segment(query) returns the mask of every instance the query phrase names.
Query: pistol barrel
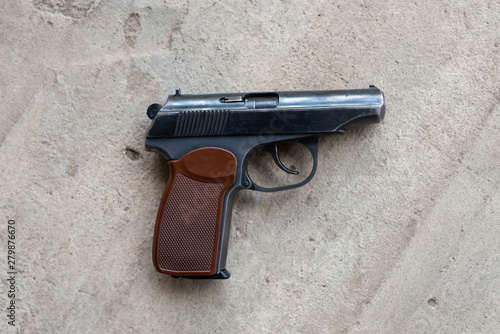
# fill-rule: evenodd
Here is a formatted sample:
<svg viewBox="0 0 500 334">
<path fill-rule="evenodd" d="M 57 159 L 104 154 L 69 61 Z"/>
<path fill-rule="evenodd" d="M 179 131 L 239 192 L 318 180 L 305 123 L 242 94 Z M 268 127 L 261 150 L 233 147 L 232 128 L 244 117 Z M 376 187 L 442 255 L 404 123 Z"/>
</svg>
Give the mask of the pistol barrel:
<svg viewBox="0 0 500 334">
<path fill-rule="evenodd" d="M 147 137 L 156 138 L 255 135 L 312 134 L 327 134 L 345 130 L 356 124 L 376 123 L 381 121 L 385 114 L 385 101 L 383 93 L 373 85 L 366 89 L 310 91 L 297 91 L 249 93 L 181 95 L 179 91 L 174 95 L 170 95 L 167 102 L 157 113 L 148 132 Z"/>
</svg>

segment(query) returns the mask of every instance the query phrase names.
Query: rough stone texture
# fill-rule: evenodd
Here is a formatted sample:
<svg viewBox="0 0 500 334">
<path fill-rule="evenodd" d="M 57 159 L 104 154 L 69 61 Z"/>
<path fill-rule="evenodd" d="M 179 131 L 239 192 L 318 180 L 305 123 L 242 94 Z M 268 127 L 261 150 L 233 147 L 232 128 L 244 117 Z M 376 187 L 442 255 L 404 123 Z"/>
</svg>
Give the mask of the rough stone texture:
<svg viewBox="0 0 500 334">
<path fill-rule="evenodd" d="M 1 332 L 40 333 L 274 333 L 278 332 L 327 333 L 500 333 L 500 106 L 500 5 L 498 1 L 298 1 L 88 1 L 11 0 L 0 3 L 0 100 L 3 110 L 0 116 L 0 197 L 2 273 L 1 309 L 7 306 L 6 259 L 6 220 L 15 219 L 18 229 L 17 327 L 7 326 L 5 314 L 0 317 Z M 155 272 L 151 259 L 151 243 L 156 212 L 169 170 L 161 156 L 144 150 L 144 136 L 150 121 L 144 112 L 151 102 L 164 102 L 177 86 L 190 93 L 358 88 L 378 85 L 386 94 L 388 110 L 384 123 L 321 139 L 319 169 L 313 181 L 303 188 L 274 194 L 241 192 L 235 203 L 228 264 L 232 277 L 226 281 L 179 281 Z M 260 157 L 254 171 L 262 171 L 270 157 Z M 263 172 L 264 182 L 272 176 Z"/>
</svg>

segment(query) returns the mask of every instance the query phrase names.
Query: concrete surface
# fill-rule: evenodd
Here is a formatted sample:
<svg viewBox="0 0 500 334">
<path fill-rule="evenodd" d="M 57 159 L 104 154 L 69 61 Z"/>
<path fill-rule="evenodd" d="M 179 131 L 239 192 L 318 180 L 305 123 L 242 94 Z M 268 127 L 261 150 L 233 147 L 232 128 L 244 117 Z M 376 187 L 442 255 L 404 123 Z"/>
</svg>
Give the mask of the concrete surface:
<svg viewBox="0 0 500 334">
<path fill-rule="evenodd" d="M 2 279 L 0 328 L 2 333 L 272 333 L 500 333 L 500 167 L 500 60 L 500 5 L 498 1 L 298 1 L 225 1 L 11 0 L 0 3 L 0 103 L 0 195 Z M 350 131 L 347 135 L 321 139 L 319 169 L 312 183 L 300 189 L 272 194 L 241 192 L 235 203 L 228 264 L 232 277 L 226 281 L 180 281 L 155 272 L 150 257 L 155 214 L 169 171 L 161 156 L 144 150 L 144 136 L 150 122 L 144 111 L 151 102 L 162 102 L 179 86 L 186 93 L 361 88 L 376 84 L 387 96 L 387 114 L 384 123 Z M 16 221 L 16 327 L 7 325 L 7 220 Z M 269 157 L 260 157 L 255 172 L 263 171 Z"/>
</svg>

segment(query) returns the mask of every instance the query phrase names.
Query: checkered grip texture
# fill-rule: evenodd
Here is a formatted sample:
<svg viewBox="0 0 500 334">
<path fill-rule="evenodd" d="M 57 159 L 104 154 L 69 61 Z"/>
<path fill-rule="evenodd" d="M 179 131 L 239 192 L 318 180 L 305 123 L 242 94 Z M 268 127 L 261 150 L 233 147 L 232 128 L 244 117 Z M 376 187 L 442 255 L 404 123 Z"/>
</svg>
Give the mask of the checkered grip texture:
<svg viewBox="0 0 500 334">
<path fill-rule="evenodd" d="M 209 271 L 212 265 L 216 231 L 219 198 L 223 189 L 223 183 L 210 183 L 200 182 L 187 177 L 181 173 L 177 173 L 169 196 L 163 216 L 159 233 L 158 248 L 158 263 L 162 270 L 185 271 Z"/>
</svg>

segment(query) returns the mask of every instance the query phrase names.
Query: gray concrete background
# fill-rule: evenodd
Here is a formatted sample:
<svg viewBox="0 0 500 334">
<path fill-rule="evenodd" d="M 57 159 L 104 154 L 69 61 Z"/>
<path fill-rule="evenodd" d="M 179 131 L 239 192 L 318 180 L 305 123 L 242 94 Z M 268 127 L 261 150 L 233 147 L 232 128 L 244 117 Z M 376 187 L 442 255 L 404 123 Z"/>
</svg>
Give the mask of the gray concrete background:
<svg viewBox="0 0 500 334">
<path fill-rule="evenodd" d="M 0 327 L 2 332 L 39 333 L 277 333 L 500 333 L 500 300 L 499 101 L 500 5 L 498 1 L 283 1 L 222 1 L 14 0 L 0 3 L 0 103 L 0 194 L 2 279 Z M 155 272 L 150 257 L 155 214 L 169 171 L 161 156 L 144 150 L 145 132 L 150 122 L 144 112 L 151 102 L 162 102 L 179 86 L 186 93 L 361 88 L 376 84 L 387 96 L 387 114 L 384 123 L 354 130 L 345 135 L 321 139 L 319 169 L 313 181 L 301 189 L 271 194 L 241 192 L 235 203 L 228 264 L 232 277 L 226 281 L 180 281 Z M 6 220 L 15 219 L 17 227 L 17 327 L 7 326 Z"/>
</svg>

